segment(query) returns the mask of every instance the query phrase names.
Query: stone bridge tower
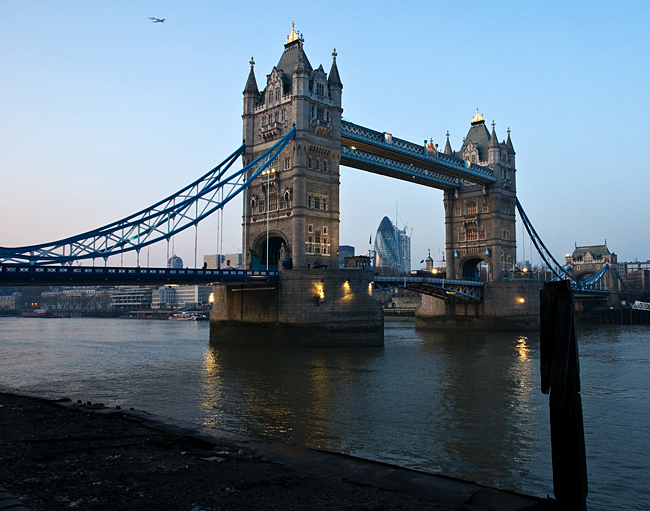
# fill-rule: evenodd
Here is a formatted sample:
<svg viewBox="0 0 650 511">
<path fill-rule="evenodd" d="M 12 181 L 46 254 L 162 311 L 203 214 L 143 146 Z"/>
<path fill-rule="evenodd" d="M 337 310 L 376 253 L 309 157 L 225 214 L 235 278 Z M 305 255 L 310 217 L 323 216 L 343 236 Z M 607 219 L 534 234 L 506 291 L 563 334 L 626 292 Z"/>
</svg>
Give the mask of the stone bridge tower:
<svg viewBox="0 0 650 511">
<path fill-rule="evenodd" d="M 279 62 L 266 77 L 266 85 L 260 93 L 255 77 L 253 60 L 244 92 L 243 121 L 243 135 L 245 142 L 244 165 L 248 163 L 268 149 L 295 125 L 297 133 L 272 165 L 269 173 L 258 178 L 244 194 L 243 233 L 243 247 L 246 269 L 260 269 L 275 269 L 283 263 L 291 264 L 294 268 L 335 267 L 337 260 L 339 241 L 339 168 L 341 140 L 341 104 L 342 86 L 337 67 L 335 50 L 329 75 L 320 66 L 314 71 L 303 49 L 304 37 L 294 30 L 293 25 Z"/>
<path fill-rule="evenodd" d="M 472 120 L 470 129 L 459 152 L 452 151 L 448 134 L 444 153 L 493 169 L 496 182 L 488 187 L 462 181 L 460 190 L 444 192 L 446 237 L 446 275 L 448 279 L 476 279 L 497 281 L 516 264 L 516 239 L 515 216 L 516 204 L 515 153 L 510 137 L 510 129 L 506 141 L 498 142 L 494 122 L 490 134 L 477 108 L 477 113 Z"/>
</svg>

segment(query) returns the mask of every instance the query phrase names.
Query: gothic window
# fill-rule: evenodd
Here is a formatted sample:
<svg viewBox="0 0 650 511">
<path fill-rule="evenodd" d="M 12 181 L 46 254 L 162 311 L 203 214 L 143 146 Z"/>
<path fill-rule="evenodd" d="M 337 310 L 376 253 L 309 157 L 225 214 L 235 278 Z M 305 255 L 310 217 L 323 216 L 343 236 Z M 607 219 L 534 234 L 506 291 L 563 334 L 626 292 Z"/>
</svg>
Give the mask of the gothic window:
<svg viewBox="0 0 650 511">
<path fill-rule="evenodd" d="M 480 231 L 479 229 L 479 239 L 481 240 L 485 240 L 486 238 L 486 231 L 485 229 L 481 229 Z"/>
<path fill-rule="evenodd" d="M 275 90 L 275 100 L 278 101 L 279 101 L 279 88 Z"/>
<path fill-rule="evenodd" d="M 315 196 L 314 197 L 314 209 L 320 209 L 320 200 L 321 200 L 319 196 L 317 195 Z"/>
<path fill-rule="evenodd" d="M 327 172 L 328 168 L 327 170 L 328 165 L 327 164 L 327 160 L 323 160 L 323 171 L 326 172 Z"/>
<path fill-rule="evenodd" d="M 469 201 L 467 204 L 467 215 L 476 215 L 477 213 L 477 203 L 474 201 Z"/>
<path fill-rule="evenodd" d="M 322 202 L 322 209 L 325 211 L 327 211 L 327 198 L 323 197 Z"/>
<path fill-rule="evenodd" d="M 458 241 L 460 242 L 464 242 L 466 237 L 464 232 L 459 232 L 458 235 Z"/>
<path fill-rule="evenodd" d="M 317 94 L 323 96 L 324 94 L 324 88 L 323 84 L 319 83 L 317 85 Z"/>
<path fill-rule="evenodd" d="M 502 202 L 501 207 L 501 213 L 506 214 L 510 214 L 510 208 L 508 203 L 506 202 Z"/>
<path fill-rule="evenodd" d="M 306 251 L 308 254 L 312 254 L 313 252 L 313 238 L 310 234 L 307 238 L 307 244 L 306 242 L 307 248 L 306 246 Z"/>
<path fill-rule="evenodd" d="M 324 226 L 322 230 L 324 236 L 328 234 L 328 230 L 327 226 Z"/>
<path fill-rule="evenodd" d="M 313 206 L 313 197 L 310 193 L 308 196 L 307 203 L 307 207 L 311 209 Z M 311 229 L 311 226 L 310 227 Z"/>
<path fill-rule="evenodd" d="M 316 118 L 319 120 L 324 120 L 324 109 L 319 107 L 316 110 Z"/>
<path fill-rule="evenodd" d="M 489 202 L 485 201 L 482 206 L 482 211 L 483 213 L 487 213 L 489 212 L 489 208 L 488 203 Z"/>
<path fill-rule="evenodd" d="M 263 213 L 266 211 L 265 208 L 265 199 L 261 197 L 258 203 L 258 213 Z"/>
<path fill-rule="evenodd" d="M 314 234 L 314 251 L 317 255 L 321 253 L 321 232 L 320 230 L 316 230 Z"/>
<path fill-rule="evenodd" d="M 502 239 L 508 241 L 510 238 L 510 233 L 509 229 L 503 229 L 502 232 Z"/>
<path fill-rule="evenodd" d="M 291 158 L 289 157 L 285 157 L 284 162 L 284 170 L 290 170 L 291 168 Z"/>
<path fill-rule="evenodd" d="M 454 213 L 457 217 L 462 215 L 462 212 L 460 207 L 456 207 L 455 209 L 455 213 Z"/>
<path fill-rule="evenodd" d="M 316 158 L 316 170 L 320 170 L 320 159 L 318 158 Z"/>
<path fill-rule="evenodd" d="M 472 154 L 471 157 L 471 163 L 477 163 L 477 159 L 475 154 Z"/>
<path fill-rule="evenodd" d="M 475 229 L 470 229 L 467 233 L 467 240 L 470 241 L 474 241 L 478 240 L 478 231 Z"/>
<path fill-rule="evenodd" d="M 277 211 L 278 209 L 278 196 L 277 192 L 272 192 L 269 196 L 269 211 Z"/>
<path fill-rule="evenodd" d="M 308 168 L 311 169 L 312 169 L 313 164 L 312 160 L 312 156 L 310 154 L 308 157 Z"/>
<path fill-rule="evenodd" d="M 308 233 L 312 233 L 313 231 L 313 224 L 309 224 L 308 227 Z"/>
</svg>

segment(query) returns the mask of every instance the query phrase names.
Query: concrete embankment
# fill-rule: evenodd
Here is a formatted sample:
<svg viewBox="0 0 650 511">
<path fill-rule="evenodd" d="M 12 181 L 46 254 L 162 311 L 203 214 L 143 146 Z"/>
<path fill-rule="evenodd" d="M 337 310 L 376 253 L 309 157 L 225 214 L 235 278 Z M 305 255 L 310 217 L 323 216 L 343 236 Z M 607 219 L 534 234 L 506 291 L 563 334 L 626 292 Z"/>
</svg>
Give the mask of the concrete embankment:
<svg viewBox="0 0 650 511">
<path fill-rule="evenodd" d="M 134 509 L 201 509 L 255 510 L 280 509 L 321 510 L 342 509 L 369 510 L 376 509 L 407 510 L 526 511 L 555 509 L 553 501 L 490 488 L 474 483 L 338 454 L 235 435 L 208 427 L 155 416 L 143 411 L 110 409 L 98 404 L 14 393 L 0 393 L 0 485 L 5 486 L 5 498 L 18 497 L 32 511 L 63 508 L 127 510 Z"/>
</svg>

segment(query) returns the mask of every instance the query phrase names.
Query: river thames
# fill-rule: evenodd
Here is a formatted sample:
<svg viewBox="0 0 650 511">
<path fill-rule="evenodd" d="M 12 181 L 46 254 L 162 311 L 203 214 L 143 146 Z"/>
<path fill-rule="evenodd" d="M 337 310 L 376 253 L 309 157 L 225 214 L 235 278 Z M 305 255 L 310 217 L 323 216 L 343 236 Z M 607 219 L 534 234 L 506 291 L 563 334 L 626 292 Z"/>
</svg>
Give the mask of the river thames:
<svg viewBox="0 0 650 511">
<path fill-rule="evenodd" d="M 0 387 L 140 409 L 233 432 L 355 455 L 421 470 L 477 481 L 482 484 L 542 496 L 553 495 L 548 398 L 540 392 L 538 332 L 437 332 L 415 329 L 411 321 L 386 322 L 384 348 L 332 349 L 229 347 L 210 345 L 208 322 L 73 318 L 67 319 L 14 318 L 0 318 Z M 650 326 L 582 325 L 578 332 L 589 487 L 588 510 L 650 509 L 650 371 Z"/>
</svg>

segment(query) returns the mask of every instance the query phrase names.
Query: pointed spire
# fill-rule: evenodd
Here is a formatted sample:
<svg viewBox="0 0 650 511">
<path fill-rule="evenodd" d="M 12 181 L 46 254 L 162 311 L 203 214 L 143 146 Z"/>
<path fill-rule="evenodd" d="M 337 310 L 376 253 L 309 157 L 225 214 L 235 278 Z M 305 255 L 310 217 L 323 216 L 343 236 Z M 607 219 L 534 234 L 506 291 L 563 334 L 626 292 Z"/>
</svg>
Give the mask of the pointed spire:
<svg viewBox="0 0 650 511">
<path fill-rule="evenodd" d="M 495 132 L 495 124 L 493 120 L 492 125 L 492 130 L 490 138 L 490 142 L 489 147 L 495 148 L 499 148 L 498 139 Z"/>
<path fill-rule="evenodd" d="M 259 96 L 259 91 L 254 73 L 254 68 L 255 62 L 252 56 L 250 62 L 251 68 L 246 85 L 244 92 L 244 94 L 249 93 Z"/>
<path fill-rule="evenodd" d="M 449 137 L 449 133 L 447 130 L 446 137 L 446 143 L 444 151 L 444 154 L 449 155 L 453 155 L 453 152 L 450 144 Z"/>
<path fill-rule="evenodd" d="M 340 79 L 340 78 L 336 62 L 337 53 L 335 47 L 332 52 L 333 62 L 329 73 L 328 80 L 328 86 L 339 86 L 342 90 L 343 86 Z"/>
<path fill-rule="evenodd" d="M 302 42 L 298 42 L 298 56 L 293 71 L 295 73 L 302 74 L 306 72 L 305 59 Z"/>
<path fill-rule="evenodd" d="M 506 145 L 509 153 L 514 155 L 515 153 L 515 151 L 511 140 L 510 133 L 510 129 L 509 127 L 507 131 L 508 135 Z"/>
</svg>

